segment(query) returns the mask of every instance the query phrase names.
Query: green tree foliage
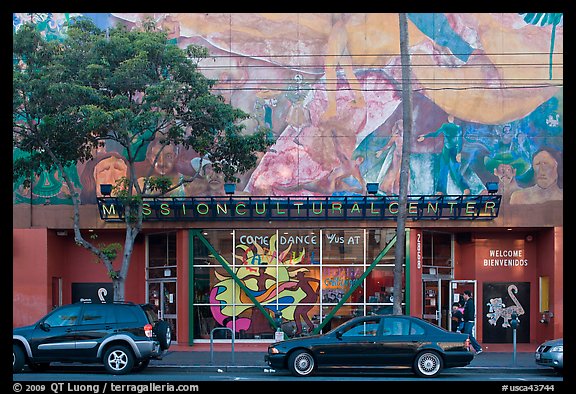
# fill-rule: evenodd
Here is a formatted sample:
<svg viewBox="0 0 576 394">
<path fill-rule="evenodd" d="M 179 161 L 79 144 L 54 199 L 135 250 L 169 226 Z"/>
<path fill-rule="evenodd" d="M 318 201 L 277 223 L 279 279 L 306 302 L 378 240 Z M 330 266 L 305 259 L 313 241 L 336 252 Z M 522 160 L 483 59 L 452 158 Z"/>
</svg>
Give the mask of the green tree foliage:
<svg viewBox="0 0 576 394">
<path fill-rule="evenodd" d="M 68 166 L 91 159 L 97 147 L 110 141 L 123 147 L 130 174 L 118 184 L 118 194 L 125 200 L 126 238 L 122 255 L 122 267 L 113 277 L 116 299 L 122 300 L 124 296 L 123 284 L 127 273 L 134 240 L 142 225 L 142 198 L 152 193 L 166 193 L 181 185 L 173 185 L 165 179 L 148 176 L 142 184 L 138 183 L 134 165 L 152 140 L 158 139 L 164 146 L 174 144 L 193 150 L 213 163 L 214 170 L 223 174 L 227 182 L 238 182 L 237 176 L 256 166 L 258 153 L 266 151 L 272 144 L 269 130 L 263 129 L 247 133 L 242 123 L 249 115 L 225 102 L 223 97 L 212 93 L 214 82 L 197 71 L 198 61 L 209 56 L 206 48 L 193 45 L 183 49 L 169 42 L 166 33 L 157 29 L 152 21 L 146 21 L 140 30 L 128 30 L 122 24 L 103 32 L 90 19 L 71 19 L 67 36 L 60 40 L 45 40 L 33 24 L 25 24 L 13 35 L 13 147 L 27 153 L 14 159 L 14 179 L 28 178 L 45 170 L 56 171 L 63 175 L 75 206 L 74 225 L 76 243 L 92 251 L 105 265 L 109 272 L 113 271 L 110 254 L 82 238 L 79 226 L 79 192 L 63 170 Z M 180 181 L 191 182 L 193 178 Z"/>
</svg>

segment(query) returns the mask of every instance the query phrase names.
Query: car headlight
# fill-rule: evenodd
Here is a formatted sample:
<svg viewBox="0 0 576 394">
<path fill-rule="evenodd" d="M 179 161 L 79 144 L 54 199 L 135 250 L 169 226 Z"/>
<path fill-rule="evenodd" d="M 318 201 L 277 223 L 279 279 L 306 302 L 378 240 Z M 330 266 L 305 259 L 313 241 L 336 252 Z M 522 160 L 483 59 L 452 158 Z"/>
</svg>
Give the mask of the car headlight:
<svg viewBox="0 0 576 394">
<path fill-rule="evenodd" d="M 273 354 L 279 354 L 280 352 L 277 348 L 273 347 L 272 346 L 269 350 L 270 353 Z"/>
<path fill-rule="evenodd" d="M 550 350 L 550 352 L 556 352 L 563 353 L 563 345 L 556 345 L 558 346 L 553 346 Z"/>
</svg>

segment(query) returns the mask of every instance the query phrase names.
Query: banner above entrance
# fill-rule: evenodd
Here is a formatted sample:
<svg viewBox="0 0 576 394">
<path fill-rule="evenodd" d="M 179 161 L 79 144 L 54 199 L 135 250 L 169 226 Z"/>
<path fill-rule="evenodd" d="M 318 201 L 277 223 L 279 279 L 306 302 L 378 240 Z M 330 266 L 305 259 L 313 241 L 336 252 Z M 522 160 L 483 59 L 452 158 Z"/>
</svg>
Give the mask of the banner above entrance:
<svg viewBox="0 0 576 394">
<path fill-rule="evenodd" d="M 144 221 L 171 221 L 204 220 L 208 221 L 231 220 L 395 220 L 398 214 L 399 200 L 398 196 L 359 196 L 299 197 L 231 197 L 169 197 L 147 198 L 143 201 Z M 491 220 L 498 217 L 501 199 L 501 195 L 490 194 L 486 195 L 424 195 L 407 197 L 407 218 L 413 220 L 436 220 L 440 219 L 459 220 Z M 124 221 L 124 212 L 122 199 L 115 197 L 100 197 L 97 202 L 101 219 L 110 222 Z"/>
</svg>

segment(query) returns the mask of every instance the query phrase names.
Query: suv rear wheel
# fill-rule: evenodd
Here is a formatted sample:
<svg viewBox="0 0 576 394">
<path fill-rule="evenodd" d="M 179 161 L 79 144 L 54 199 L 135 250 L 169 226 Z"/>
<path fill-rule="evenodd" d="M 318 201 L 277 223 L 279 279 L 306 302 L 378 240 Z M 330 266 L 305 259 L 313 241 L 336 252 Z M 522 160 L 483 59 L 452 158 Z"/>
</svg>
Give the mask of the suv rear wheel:
<svg viewBox="0 0 576 394">
<path fill-rule="evenodd" d="M 127 373 L 131 371 L 134 365 L 135 358 L 131 350 L 125 346 L 120 345 L 110 347 L 105 353 L 103 360 L 104 366 L 106 370 L 110 373 L 118 375 Z"/>
<path fill-rule="evenodd" d="M 144 359 L 136 364 L 133 368 L 132 371 L 135 372 L 140 372 L 147 368 L 150 362 L 150 359 Z"/>
</svg>

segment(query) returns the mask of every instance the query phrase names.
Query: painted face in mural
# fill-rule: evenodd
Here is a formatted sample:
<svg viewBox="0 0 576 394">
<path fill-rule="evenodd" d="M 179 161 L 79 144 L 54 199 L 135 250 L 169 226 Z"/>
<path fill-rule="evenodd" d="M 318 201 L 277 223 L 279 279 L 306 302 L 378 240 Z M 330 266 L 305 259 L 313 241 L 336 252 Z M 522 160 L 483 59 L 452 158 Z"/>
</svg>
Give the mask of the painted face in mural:
<svg viewBox="0 0 576 394">
<path fill-rule="evenodd" d="M 214 171 L 212 164 L 208 164 L 203 167 L 202 172 L 204 177 L 207 182 L 207 189 L 216 193 L 220 193 L 223 189 L 223 178 L 222 174 L 219 174 Z"/>
<path fill-rule="evenodd" d="M 173 170 L 175 165 L 177 154 L 175 145 L 167 145 L 161 152 L 155 165 L 154 164 L 155 169 L 159 174 L 166 175 L 170 174 Z M 160 143 L 149 146 L 147 158 L 152 164 L 162 146 Z"/>
<path fill-rule="evenodd" d="M 536 174 L 536 183 L 540 188 L 546 189 L 555 184 L 558 178 L 557 166 L 558 164 L 557 162 L 551 154 L 545 151 L 543 151 L 534 156 L 533 163 L 533 167 Z"/>
<path fill-rule="evenodd" d="M 505 185 L 509 185 L 514 179 L 516 175 L 517 170 L 510 165 L 506 164 L 500 164 L 494 171 L 494 173 L 499 179 L 501 183 Z"/>
<path fill-rule="evenodd" d="M 102 196 L 100 192 L 100 184 L 110 184 L 115 185 L 116 181 L 122 177 L 127 176 L 128 168 L 125 162 L 121 159 L 117 157 L 113 156 L 102 160 L 94 167 L 94 177 L 96 185 L 96 190 L 97 196 Z"/>
</svg>

